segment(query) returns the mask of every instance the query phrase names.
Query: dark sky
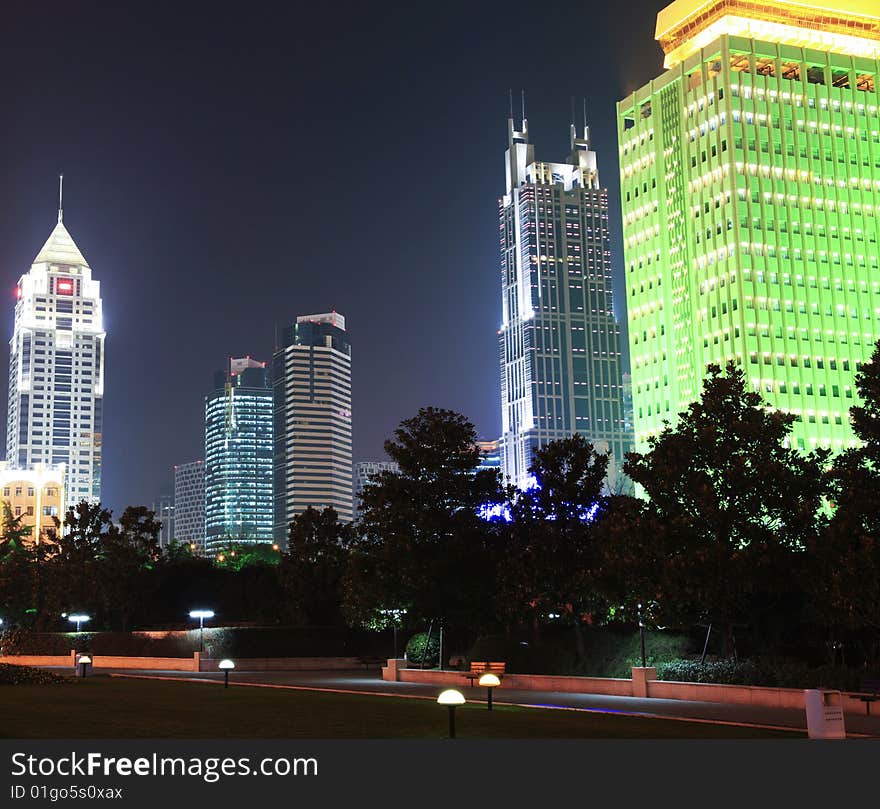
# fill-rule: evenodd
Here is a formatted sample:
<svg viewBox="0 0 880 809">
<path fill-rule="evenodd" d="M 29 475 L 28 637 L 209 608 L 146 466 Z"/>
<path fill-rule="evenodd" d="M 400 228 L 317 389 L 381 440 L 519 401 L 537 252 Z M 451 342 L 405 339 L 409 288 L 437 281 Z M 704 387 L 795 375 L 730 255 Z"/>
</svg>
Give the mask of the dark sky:
<svg viewBox="0 0 880 809">
<path fill-rule="evenodd" d="M 172 486 L 172 464 L 203 457 L 203 397 L 227 355 L 270 359 L 275 328 L 304 314 L 335 310 L 345 315 L 352 342 L 355 461 L 383 457 L 382 444 L 399 422 L 431 404 L 467 414 L 483 438 L 498 437 L 500 422 L 496 330 L 500 319 L 497 198 L 503 192 L 508 88 L 524 89 L 532 139 L 541 159 L 561 159 L 567 153 L 571 95 L 586 97 L 603 183 L 610 187 L 616 278 L 621 267 L 614 103 L 661 71 L 662 55 L 652 36 L 661 2 L 526 2 L 369 3 L 343 2 L 16 3 L 5 9 L 0 32 L 0 172 L 0 270 L 6 291 L 5 340 L 12 336 L 14 287 L 55 225 L 58 172 L 65 174 L 65 222 L 101 284 L 107 335 L 103 500 L 117 515 L 126 504 L 150 503 Z M 618 316 L 625 320 L 622 297 L 616 297 Z"/>
</svg>

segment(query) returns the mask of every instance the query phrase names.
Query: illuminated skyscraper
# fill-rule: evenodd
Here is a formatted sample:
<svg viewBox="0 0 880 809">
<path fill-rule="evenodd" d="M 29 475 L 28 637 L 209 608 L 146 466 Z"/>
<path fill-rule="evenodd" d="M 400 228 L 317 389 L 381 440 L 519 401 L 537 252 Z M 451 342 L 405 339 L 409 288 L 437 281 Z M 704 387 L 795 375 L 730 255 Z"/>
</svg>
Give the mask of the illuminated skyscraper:
<svg viewBox="0 0 880 809">
<path fill-rule="evenodd" d="M 579 137 L 574 125 L 570 126 L 571 154 L 566 162 L 539 162 L 528 139 L 527 120 L 518 131 L 511 117 L 506 158 L 506 192 L 499 203 L 502 297 L 502 324 L 499 332 L 503 431 L 500 441 L 502 474 L 517 486 L 526 487 L 534 450 L 552 440 L 579 433 L 612 456 L 611 473 L 618 467 L 630 444 L 623 423 L 619 325 L 613 314 L 607 192 L 600 186 L 595 152 L 591 148 L 587 126 Z"/>
<path fill-rule="evenodd" d="M 215 375 L 215 390 L 206 397 L 204 493 L 205 497 L 205 552 L 210 556 L 235 543 L 272 543 L 273 440 L 272 391 L 266 364 L 247 358 L 231 358 L 228 369 Z"/>
<path fill-rule="evenodd" d="M 72 506 L 82 500 L 98 502 L 101 496 L 102 444 L 104 377 L 104 334 L 99 283 L 63 223 L 63 211 L 59 202 L 58 221 L 50 236 L 18 284 L 13 334 L 10 343 L 9 385 L 7 427 L 7 462 L 12 468 L 29 469 L 37 465 L 66 466 L 64 502 Z"/>
<path fill-rule="evenodd" d="M 274 410 L 275 420 L 274 487 L 275 539 L 280 544 L 287 542 L 290 522 L 310 506 L 320 510 L 331 505 L 337 512 L 341 522 L 353 520 L 351 397 L 351 348 L 343 316 L 335 312 L 297 317 L 297 322 L 284 329 L 282 345 L 275 351 L 273 362 Z"/>
<path fill-rule="evenodd" d="M 200 460 L 174 466 L 174 499 L 175 531 L 174 538 L 177 542 L 194 546 L 193 550 L 198 553 L 204 553 L 205 543 L 205 464 Z"/>
<path fill-rule="evenodd" d="M 876 81 L 880 72 L 880 5 L 863 0 L 677 0 L 658 14 L 656 36 L 666 55 L 666 72 L 618 104 L 624 246 L 636 446 L 640 447 L 699 395 L 707 364 L 736 360 L 771 406 L 794 414 L 793 445 L 805 449 L 825 445 L 837 451 L 854 443 L 847 412 L 854 401 L 854 375 L 880 335 L 880 274 L 877 233 L 880 210 L 880 112 Z"/>
</svg>

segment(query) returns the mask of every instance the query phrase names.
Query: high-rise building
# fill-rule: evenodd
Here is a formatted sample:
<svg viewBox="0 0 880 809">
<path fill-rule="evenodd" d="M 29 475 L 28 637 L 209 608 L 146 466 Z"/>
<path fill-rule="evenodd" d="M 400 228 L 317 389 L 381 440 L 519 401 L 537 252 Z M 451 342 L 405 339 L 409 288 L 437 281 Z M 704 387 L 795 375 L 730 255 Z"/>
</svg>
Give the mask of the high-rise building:
<svg viewBox="0 0 880 809">
<path fill-rule="evenodd" d="M 152 507 L 156 519 L 161 525 L 158 541 L 160 548 L 167 548 L 175 539 L 175 509 L 173 496 L 169 495 L 160 495 L 158 502 L 154 503 Z"/>
<path fill-rule="evenodd" d="M 399 472 L 399 465 L 393 461 L 365 461 L 354 464 L 353 486 L 354 502 L 354 506 L 356 510 L 360 509 L 360 497 L 365 486 L 377 475 L 384 471 L 395 472 Z"/>
<path fill-rule="evenodd" d="M 530 485 L 528 471 L 535 450 L 550 441 L 579 433 L 612 456 L 611 470 L 620 464 L 630 441 L 624 430 L 621 397 L 621 358 L 619 325 L 613 313 L 607 191 L 600 186 L 595 152 L 591 148 L 588 127 L 579 135 L 574 125 L 570 127 L 571 154 L 565 162 L 536 161 L 534 147 L 529 143 L 526 119 L 518 131 L 512 118 L 508 121 L 509 145 L 506 154 L 506 191 L 499 203 L 502 297 L 502 324 L 499 332 L 502 412 L 501 463 L 504 477 L 520 488 Z"/>
<path fill-rule="evenodd" d="M 105 339 L 99 283 L 63 223 L 63 211 L 59 203 L 58 222 L 30 268 L 18 281 L 13 334 L 10 343 L 9 385 L 7 427 L 7 462 L 12 468 L 27 469 L 37 465 L 66 467 L 65 502 L 71 506 L 82 500 L 98 502 L 101 496 L 102 447 Z"/>
<path fill-rule="evenodd" d="M 200 554 L 204 554 L 205 548 L 205 466 L 202 460 L 195 461 L 174 466 L 175 541 L 193 546 L 193 550 Z"/>
<path fill-rule="evenodd" d="M 351 349 L 343 315 L 334 312 L 302 316 L 284 330 L 282 343 L 273 356 L 273 373 L 275 428 L 275 539 L 279 544 L 287 541 L 290 521 L 311 506 L 320 510 L 331 505 L 344 523 L 353 520 L 351 396 Z"/>
<path fill-rule="evenodd" d="M 501 462 L 500 439 L 489 441 L 478 441 L 477 444 L 481 454 L 480 461 L 477 467 L 478 470 L 484 469 L 497 470 L 501 470 Z"/>
<path fill-rule="evenodd" d="M 272 542 L 272 463 L 273 441 L 272 392 L 268 370 L 265 363 L 246 358 L 231 358 L 227 370 L 216 373 L 214 390 L 206 397 L 205 414 L 205 452 L 204 475 L 205 509 L 205 553 L 211 556 L 232 544 Z"/>
<path fill-rule="evenodd" d="M 863 0 L 680 0 L 659 12 L 655 35 L 666 55 L 664 73 L 617 104 L 624 246 L 636 444 L 639 448 L 699 395 L 708 363 L 738 362 L 771 407 L 794 414 L 793 445 L 806 450 L 822 445 L 838 451 L 855 443 L 847 412 L 855 397 L 853 378 L 880 335 L 880 274 L 877 227 L 880 205 L 880 6 Z"/>
</svg>

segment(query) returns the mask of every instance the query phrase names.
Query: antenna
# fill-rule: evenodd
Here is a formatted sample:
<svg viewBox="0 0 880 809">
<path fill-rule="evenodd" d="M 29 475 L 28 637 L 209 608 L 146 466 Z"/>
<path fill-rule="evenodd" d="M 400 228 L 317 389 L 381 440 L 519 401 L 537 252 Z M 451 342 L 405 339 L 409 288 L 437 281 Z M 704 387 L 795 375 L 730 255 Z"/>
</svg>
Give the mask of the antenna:
<svg viewBox="0 0 880 809">
<path fill-rule="evenodd" d="M 587 98 L 583 97 L 583 120 L 584 130 L 586 133 L 587 127 L 587 108 L 586 99 Z"/>
<path fill-rule="evenodd" d="M 63 218 L 63 174 L 59 174 L 59 195 L 58 218 L 58 222 L 62 224 Z"/>
<path fill-rule="evenodd" d="M 513 121 L 513 100 L 512 87 L 509 90 L 509 118 Z"/>
<path fill-rule="evenodd" d="M 571 95 L 570 99 L 571 107 L 571 126 L 574 127 L 575 125 L 575 97 Z"/>
<path fill-rule="evenodd" d="M 522 117 L 523 123 L 526 119 L 525 106 L 525 94 L 524 90 L 521 90 Z"/>
</svg>

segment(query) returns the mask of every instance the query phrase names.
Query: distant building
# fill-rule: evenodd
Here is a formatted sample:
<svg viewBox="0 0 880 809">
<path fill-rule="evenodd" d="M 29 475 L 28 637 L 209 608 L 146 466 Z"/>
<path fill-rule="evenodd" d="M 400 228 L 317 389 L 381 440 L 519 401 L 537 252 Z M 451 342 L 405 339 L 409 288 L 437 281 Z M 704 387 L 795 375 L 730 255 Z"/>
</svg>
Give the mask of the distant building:
<svg viewBox="0 0 880 809">
<path fill-rule="evenodd" d="M 199 554 L 205 553 L 205 465 L 201 459 L 191 462 L 174 466 L 174 490 L 175 534 L 174 538 L 177 542 L 189 544 Z"/>
<path fill-rule="evenodd" d="M 286 543 L 291 520 L 310 506 L 320 510 L 332 505 L 343 523 L 353 520 L 351 394 L 351 348 L 343 316 L 334 312 L 300 317 L 284 330 L 282 344 L 273 356 L 275 436 L 274 469 L 274 532 L 277 543 Z"/>
<path fill-rule="evenodd" d="M 481 453 L 481 458 L 479 463 L 477 469 L 482 469 L 501 470 L 501 460 L 500 439 L 490 441 L 478 441 L 477 444 Z"/>
<path fill-rule="evenodd" d="M 360 510 L 360 496 L 366 484 L 370 482 L 373 477 L 384 471 L 395 472 L 399 472 L 399 465 L 393 461 L 363 461 L 354 465 L 354 484 L 353 488 L 355 509 Z"/>
<path fill-rule="evenodd" d="M 155 519 L 161 523 L 161 528 L 158 541 L 161 548 L 166 548 L 175 540 L 175 509 L 173 496 L 169 495 L 162 495 L 157 503 L 153 503 L 152 510 L 155 514 Z"/>
<path fill-rule="evenodd" d="M 21 526 L 31 527 L 30 541 L 52 541 L 56 530 L 54 518 L 64 519 L 66 504 L 64 488 L 65 472 L 64 465 L 50 466 L 38 464 L 26 469 L 17 468 L 5 462 L 0 462 L 0 503 L 9 503 L 13 517 L 21 517 Z"/>
<path fill-rule="evenodd" d="M 205 399 L 205 553 L 212 556 L 233 543 L 272 543 L 272 462 L 273 440 L 272 393 L 268 370 L 263 363 L 247 358 L 230 358 L 227 370 L 215 373 L 215 388 Z"/>
</svg>

